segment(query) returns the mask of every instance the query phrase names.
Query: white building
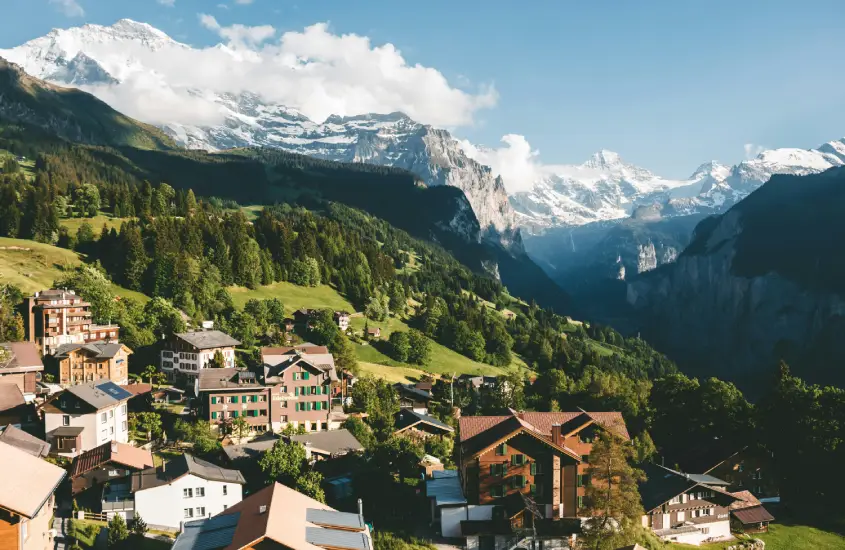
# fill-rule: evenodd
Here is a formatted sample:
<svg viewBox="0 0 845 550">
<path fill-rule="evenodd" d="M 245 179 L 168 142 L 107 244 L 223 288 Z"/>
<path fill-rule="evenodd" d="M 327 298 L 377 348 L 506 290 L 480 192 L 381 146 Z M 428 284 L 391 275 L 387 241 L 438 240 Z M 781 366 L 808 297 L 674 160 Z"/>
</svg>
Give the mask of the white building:
<svg viewBox="0 0 845 550">
<path fill-rule="evenodd" d="M 51 454 L 67 457 L 73 457 L 110 441 L 128 443 L 129 437 L 127 402 L 133 395 L 111 381 L 104 380 L 74 386 L 57 394 L 43 407 L 46 439 L 51 445 Z"/>
<path fill-rule="evenodd" d="M 730 505 L 734 502 L 742 499 L 726 490 L 729 483 L 706 474 L 690 474 L 678 472 L 658 465 L 649 464 L 644 467 L 647 479 L 639 488 L 646 514 L 642 518 L 643 526 L 649 528 L 664 541 L 696 545 L 704 543 L 731 539 L 730 521 Z"/>
<path fill-rule="evenodd" d="M 235 367 L 235 348 L 241 342 L 218 330 L 204 330 L 184 333 L 176 333 L 169 339 L 161 353 L 161 368 L 171 381 L 177 374 L 193 378 L 197 377 L 201 369 L 206 368 L 218 352 L 223 356 L 223 367 L 230 368 Z"/>
<path fill-rule="evenodd" d="M 128 520 L 138 515 L 151 527 L 179 529 L 183 522 L 210 517 L 220 513 L 241 501 L 245 481 L 240 471 L 222 468 L 186 453 L 158 467 L 154 467 L 133 473 L 128 483 L 109 489 L 110 495 L 104 495 L 104 510 L 108 515 L 121 514 Z M 107 511 L 106 502 L 112 502 Z"/>
</svg>

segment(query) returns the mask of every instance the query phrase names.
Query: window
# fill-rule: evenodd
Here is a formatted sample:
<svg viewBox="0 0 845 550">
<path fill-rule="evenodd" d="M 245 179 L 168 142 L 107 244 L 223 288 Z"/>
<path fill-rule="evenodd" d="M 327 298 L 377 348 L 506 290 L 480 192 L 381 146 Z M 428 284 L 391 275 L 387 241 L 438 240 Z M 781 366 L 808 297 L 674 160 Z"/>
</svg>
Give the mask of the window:
<svg viewBox="0 0 845 550">
<path fill-rule="evenodd" d="M 107 421 L 107 415 L 106 413 L 102 413 L 101 416 L 101 423 L 106 423 Z"/>
<path fill-rule="evenodd" d="M 109 412 L 109 417 L 111 420 L 114 416 L 114 409 L 111 409 Z"/>
<path fill-rule="evenodd" d="M 543 469 L 541 464 L 536 462 L 532 462 L 530 465 L 530 472 L 532 476 L 543 473 Z"/>
<path fill-rule="evenodd" d="M 204 517 L 205 515 L 205 508 L 203 507 L 197 507 L 196 510 L 196 515 L 199 517 Z"/>
<path fill-rule="evenodd" d="M 204 497 L 205 495 L 204 487 L 199 487 L 195 489 L 195 493 L 196 497 Z"/>
<path fill-rule="evenodd" d="M 503 497 L 504 495 L 504 486 L 502 485 L 495 485 L 491 487 L 490 491 L 491 497 Z"/>
<path fill-rule="evenodd" d="M 127 421 L 122 421 L 121 428 L 122 431 L 127 431 L 128 429 Z"/>
<path fill-rule="evenodd" d="M 323 432 L 324 431 L 328 430 L 328 424 L 325 422 L 322 422 L 321 424 Z"/>
<path fill-rule="evenodd" d="M 515 454 L 511 456 L 511 460 L 513 465 L 518 466 L 524 465 L 526 461 L 525 458 L 526 458 L 524 454 Z"/>
<path fill-rule="evenodd" d="M 251 398 L 251 402 L 255 403 L 258 402 L 258 396 L 256 395 L 252 395 Z"/>
<path fill-rule="evenodd" d="M 191 508 L 188 508 L 184 509 L 184 518 L 193 518 L 193 509 Z"/>
<path fill-rule="evenodd" d="M 224 504 L 223 507 L 224 512 L 228 507 L 228 505 Z"/>
<path fill-rule="evenodd" d="M 62 425 L 65 426 L 69 426 L 70 424 L 70 416 L 68 415 L 63 415 L 62 420 Z"/>
<path fill-rule="evenodd" d="M 65 400 L 61 400 L 60 403 L 60 407 L 62 408 L 66 408 L 67 406 L 67 402 Z"/>
<path fill-rule="evenodd" d="M 78 409 L 81 408 L 80 404 L 78 401 L 74 403 L 74 408 Z"/>
<path fill-rule="evenodd" d="M 677 521 L 680 522 L 684 522 L 685 520 L 685 512 L 683 511 L 678 511 L 677 514 Z"/>
<path fill-rule="evenodd" d="M 222 487 L 222 492 L 225 497 L 228 494 L 227 489 L 228 491 L 227 485 L 224 484 Z"/>
<path fill-rule="evenodd" d="M 211 419 L 213 420 L 217 419 L 217 412 L 211 412 Z"/>
<path fill-rule="evenodd" d="M 183 498 L 192 498 L 193 496 L 193 489 L 189 488 L 185 488 L 184 490 L 183 488 Z"/>
<path fill-rule="evenodd" d="M 282 401 L 281 404 L 281 408 L 288 408 L 288 402 L 286 401 Z"/>
<path fill-rule="evenodd" d="M 300 389 L 299 387 L 295 387 L 294 395 L 297 396 L 301 395 L 300 394 Z"/>
<path fill-rule="evenodd" d="M 280 420 L 280 422 L 285 423 L 289 420 L 288 419 L 287 415 L 281 415 Z"/>
<path fill-rule="evenodd" d="M 584 497 L 582 496 L 578 496 L 577 501 L 577 506 L 579 509 L 584 507 Z"/>
<path fill-rule="evenodd" d="M 296 381 L 300 380 L 300 373 L 296 372 L 294 372 L 293 375 L 293 380 Z"/>
<path fill-rule="evenodd" d="M 507 454 L 507 443 L 503 443 L 496 447 L 496 452 L 495 454 L 499 456 L 503 456 Z"/>
<path fill-rule="evenodd" d="M 523 488 L 526 486 L 527 482 L 526 476 L 522 475 L 516 475 L 511 478 L 511 484 L 513 488 Z"/>
<path fill-rule="evenodd" d="M 496 464 L 490 464 L 490 475 L 495 476 L 504 477 L 507 473 L 507 463 L 500 463 Z"/>
<path fill-rule="evenodd" d="M 111 426 L 109 428 L 109 432 L 112 436 L 114 433 L 114 428 L 115 427 Z"/>
<path fill-rule="evenodd" d="M 669 500 L 669 504 L 671 505 L 673 504 L 677 504 L 681 503 L 681 498 L 680 496 L 676 496 Z"/>
<path fill-rule="evenodd" d="M 281 389 L 281 393 L 288 393 L 288 390 L 287 386 L 282 386 Z"/>
<path fill-rule="evenodd" d="M 320 402 L 315 402 L 314 405 L 314 409 L 319 411 L 321 408 L 322 403 Z"/>
<path fill-rule="evenodd" d="M 230 403 L 238 403 L 238 396 L 233 396 L 231 397 L 230 398 Z"/>
</svg>

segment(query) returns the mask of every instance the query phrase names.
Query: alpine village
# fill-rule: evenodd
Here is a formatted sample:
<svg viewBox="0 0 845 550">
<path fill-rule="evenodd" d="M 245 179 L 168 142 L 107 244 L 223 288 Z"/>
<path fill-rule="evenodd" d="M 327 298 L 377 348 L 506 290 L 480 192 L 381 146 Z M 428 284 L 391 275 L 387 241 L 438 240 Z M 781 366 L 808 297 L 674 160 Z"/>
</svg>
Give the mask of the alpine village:
<svg viewBox="0 0 845 550">
<path fill-rule="evenodd" d="M 842 258 L 845 168 L 774 176 L 736 204 L 703 220 L 677 258 L 651 271 L 610 277 L 600 293 L 591 274 L 569 288 L 525 251 L 529 230 L 497 222 L 460 183 L 434 184 L 428 171 L 440 158 L 426 148 L 423 165 L 331 158 L 269 146 L 189 147 L 172 128 L 138 122 L 56 75 L 48 78 L 12 56 L 0 60 L 0 550 L 138 549 L 143 550 L 411 550 L 822 549 L 845 548 L 845 417 Z M 754 285 L 756 294 L 698 302 L 706 287 L 680 282 L 697 260 L 700 279 L 716 271 L 721 247 L 731 247 L 733 291 Z M 73 32 L 110 30 L 103 40 L 171 40 L 151 26 L 124 20 L 112 27 L 85 26 Z M 805 247 L 760 221 L 762 209 L 776 205 L 792 236 L 829 231 L 829 243 Z M 768 307 L 763 278 L 781 280 L 779 324 L 757 331 L 755 312 Z M 711 309 L 748 300 L 749 312 L 726 333 Z M 98 65 L 81 50 L 56 62 L 94 79 Z M 464 156 L 460 162 L 442 152 L 452 176 L 471 169 L 494 183 L 489 169 Z M 673 303 L 635 311 L 649 283 Z M 819 332 L 797 328 L 793 318 L 810 312 Z M 791 337 L 763 349 L 778 326 L 789 327 Z M 814 214 L 791 214 L 780 198 L 786 196 Z M 356 140 L 374 140 L 388 130 L 361 130 Z M 822 266 L 823 276 L 801 271 L 795 264 Z M 828 157 L 845 161 L 845 141 Z M 706 344 L 688 348 L 666 335 Z M 733 350 L 730 364 L 711 359 Z M 499 208 L 514 220 L 507 197 Z M 723 226 L 744 227 L 739 238 Z"/>
</svg>

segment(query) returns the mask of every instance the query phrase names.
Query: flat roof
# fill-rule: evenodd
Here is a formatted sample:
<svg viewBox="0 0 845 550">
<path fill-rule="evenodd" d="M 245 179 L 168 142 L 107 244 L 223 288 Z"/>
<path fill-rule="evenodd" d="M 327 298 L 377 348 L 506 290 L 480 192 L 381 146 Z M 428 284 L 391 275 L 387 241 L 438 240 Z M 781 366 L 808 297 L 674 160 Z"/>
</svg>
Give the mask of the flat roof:
<svg viewBox="0 0 845 550">
<path fill-rule="evenodd" d="M 463 505 L 468 503 L 463 493 L 458 475 L 456 470 L 444 470 L 432 479 L 426 481 L 426 495 L 430 498 L 434 498 L 436 506 L 457 505 Z M 446 472 L 455 472 L 447 475 Z"/>
</svg>

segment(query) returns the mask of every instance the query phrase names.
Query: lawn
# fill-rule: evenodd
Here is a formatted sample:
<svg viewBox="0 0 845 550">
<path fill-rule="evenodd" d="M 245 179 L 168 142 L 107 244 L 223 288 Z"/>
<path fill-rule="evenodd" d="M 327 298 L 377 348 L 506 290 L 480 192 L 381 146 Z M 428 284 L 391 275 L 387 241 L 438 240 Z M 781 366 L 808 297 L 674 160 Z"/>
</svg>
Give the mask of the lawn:
<svg viewBox="0 0 845 550">
<path fill-rule="evenodd" d="M 362 374 L 369 374 L 392 383 L 399 382 L 404 383 L 408 383 L 420 380 L 424 372 L 410 367 L 395 366 L 359 361 L 358 364 Z"/>
<path fill-rule="evenodd" d="M 762 540 L 766 543 L 766 550 L 836 550 L 845 549 L 845 539 L 842 535 L 808 526 L 800 525 L 771 524 L 769 532 L 751 535 Z M 730 543 L 718 543 L 699 546 L 672 544 L 667 547 L 674 550 L 701 548 L 708 550 L 723 550 L 735 542 Z"/>
<path fill-rule="evenodd" d="M 35 175 L 34 169 L 35 167 L 35 161 L 31 158 L 27 158 L 26 160 L 18 162 L 21 170 L 24 173 L 28 180 L 34 179 Z M 5 161 L 6 157 L 16 157 L 12 153 L 4 149 L 0 149 L 0 166 Z"/>
<path fill-rule="evenodd" d="M 162 463 L 167 462 L 182 455 L 183 453 L 172 450 L 160 450 L 153 453 L 154 465 L 157 467 L 162 465 Z"/>
<path fill-rule="evenodd" d="M 76 266 L 82 263 L 80 255 L 75 252 L 50 245 L 29 240 L 0 238 L 0 281 L 17 286 L 24 292 L 29 293 L 50 288 L 55 280 L 61 277 L 64 269 Z M 132 298 L 144 303 L 150 299 L 143 294 L 112 284 L 112 290 L 116 296 Z"/>
<path fill-rule="evenodd" d="M 306 287 L 298 286 L 288 282 L 279 282 L 273 284 L 251 289 L 235 286 L 228 288 L 236 307 L 243 307 L 249 299 L 262 299 L 277 298 L 284 303 L 286 311 L 290 313 L 302 307 L 315 308 L 319 309 L 324 308 L 354 312 L 354 307 L 333 288 L 327 285 L 321 285 L 317 287 Z"/>
<path fill-rule="evenodd" d="M 132 218 L 117 218 L 105 213 L 99 213 L 97 216 L 88 218 L 64 218 L 60 220 L 60 225 L 67 228 L 71 235 L 75 235 L 79 228 L 84 222 L 88 222 L 92 227 L 95 235 L 99 237 L 104 223 L 110 230 L 113 228 L 119 230 L 120 226 L 123 222 Z"/>
</svg>

